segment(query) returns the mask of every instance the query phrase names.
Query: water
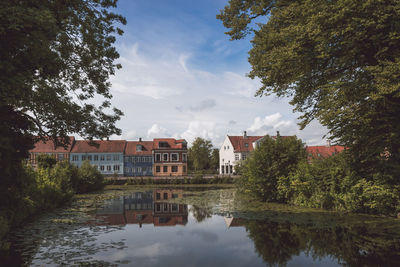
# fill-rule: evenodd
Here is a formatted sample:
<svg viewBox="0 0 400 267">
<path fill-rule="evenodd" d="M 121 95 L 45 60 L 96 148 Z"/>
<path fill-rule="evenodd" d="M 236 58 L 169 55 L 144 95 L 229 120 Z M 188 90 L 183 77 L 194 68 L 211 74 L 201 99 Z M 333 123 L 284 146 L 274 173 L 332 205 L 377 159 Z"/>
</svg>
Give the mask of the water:
<svg viewBox="0 0 400 267">
<path fill-rule="evenodd" d="M 40 216 L 37 220 L 14 232 L 11 237 L 12 253 L 1 261 L 3 265 L 12 266 L 24 265 L 39 266 L 79 265 L 104 266 L 355 266 L 400 266 L 400 221 L 371 216 L 345 215 L 314 210 L 302 210 L 276 205 L 263 206 L 259 203 L 248 204 L 235 194 L 235 190 L 231 189 L 158 188 L 131 188 L 127 190 L 108 190 L 101 194 L 81 196 L 71 206 Z"/>
</svg>

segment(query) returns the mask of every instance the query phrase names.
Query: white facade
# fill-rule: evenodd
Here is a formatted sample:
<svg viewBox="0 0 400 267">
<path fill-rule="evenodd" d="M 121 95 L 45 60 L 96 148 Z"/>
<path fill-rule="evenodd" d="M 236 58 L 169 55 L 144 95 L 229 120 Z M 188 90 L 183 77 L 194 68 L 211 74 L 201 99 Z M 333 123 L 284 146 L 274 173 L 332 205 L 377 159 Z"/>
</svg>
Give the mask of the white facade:
<svg viewBox="0 0 400 267">
<path fill-rule="evenodd" d="M 225 174 L 229 175 L 234 173 L 234 167 L 237 163 L 238 160 L 235 160 L 235 157 L 234 148 L 228 136 L 227 135 L 219 151 L 219 161 L 220 159 L 219 168 L 219 173 L 221 174 Z"/>
</svg>

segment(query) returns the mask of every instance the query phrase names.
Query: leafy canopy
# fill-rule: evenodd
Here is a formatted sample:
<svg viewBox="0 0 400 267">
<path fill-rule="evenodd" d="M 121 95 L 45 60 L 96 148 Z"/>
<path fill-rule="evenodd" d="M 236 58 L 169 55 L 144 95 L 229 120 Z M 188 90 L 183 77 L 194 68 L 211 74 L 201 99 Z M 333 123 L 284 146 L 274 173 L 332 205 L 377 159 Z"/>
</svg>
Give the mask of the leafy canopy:
<svg viewBox="0 0 400 267">
<path fill-rule="evenodd" d="M 197 137 L 194 141 L 191 147 L 188 149 L 189 167 L 194 170 L 206 170 L 210 168 L 212 163 L 212 144 L 210 140 L 207 140 L 200 137 Z"/>
<path fill-rule="evenodd" d="M 0 2 L 0 89 L 1 109 L 8 107 L 7 111 L 27 121 L 31 126 L 26 132 L 41 136 L 64 137 L 69 133 L 77 133 L 82 136 L 90 138 L 95 137 L 103 138 L 115 133 L 119 134 L 120 130 L 115 127 L 115 123 L 123 113 L 116 108 L 110 109 L 110 84 L 107 79 L 121 66 L 113 62 L 119 56 L 113 45 L 116 39 L 115 35 L 122 34 L 122 30 L 113 26 L 117 22 L 125 24 L 125 18 L 112 12 L 108 9 L 116 6 L 116 0 L 92 0 L 50 1 L 46 0 L 30 1 L 21 1 L 5 0 Z M 88 101 L 96 95 L 101 96 L 107 99 L 98 106 Z"/>
<path fill-rule="evenodd" d="M 261 81 L 262 85 L 257 92 L 257 96 L 272 94 L 282 97 L 290 97 L 294 110 L 302 113 L 301 124 L 303 128 L 315 118 L 328 128 L 332 139 L 350 148 L 360 171 L 371 173 L 375 169 L 400 174 L 400 115 L 400 40 L 400 2 L 396 0 L 375 1 L 339 0 L 334 1 L 324 0 L 230 0 L 228 5 L 217 16 L 229 30 L 227 34 L 233 39 L 240 39 L 250 33 L 254 33 L 249 58 L 252 69 L 249 75 L 252 78 L 258 77 Z M 381 154 L 384 150 L 392 153 L 388 159 L 382 159 Z"/>
</svg>

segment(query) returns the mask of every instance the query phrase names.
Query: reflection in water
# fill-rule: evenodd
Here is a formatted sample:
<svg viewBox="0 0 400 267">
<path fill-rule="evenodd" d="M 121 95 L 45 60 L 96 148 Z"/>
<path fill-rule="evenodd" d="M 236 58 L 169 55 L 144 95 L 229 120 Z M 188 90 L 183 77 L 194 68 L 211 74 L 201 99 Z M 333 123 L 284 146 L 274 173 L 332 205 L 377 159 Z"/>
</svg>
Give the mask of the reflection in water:
<svg viewBox="0 0 400 267">
<path fill-rule="evenodd" d="M 98 219 L 97 225 L 115 225 L 138 224 L 141 228 L 143 224 L 152 224 L 155 226 L 163 226 L 186 225 L 188 218 L 188 209 L 186 204 L 179 204 L 164 202 L 170 199 L 177 198 L 181 198 L 184 190 L 178 190 L 164 189 L 142 192 L 136 192 L 107 201 L 102 209 L 97 210 L 96 215 Z"/>
<path fill-rule="evenodd" d="M 295 213 L 271 211 L 238 213 L 233 211 L 217 211 L 211 207 L 223 204 L 222 198 L 207 198 L 207 193 L 198 203 L 178 204 L 167 202 L 172 199 L 183 199 L 182 203 L 186 201 L 183 189 L 162 189 L 139 192 L 126 192 L 120 196 L 105 201 L 101 208 L 93 213 L 77 213 L 76 216 L 88 216 L 89 220 L 83 223 L 53 223 L 64 219 L 61 211 L 43 218 L 14 234 L 13 250 L 14 254 L 6 260 L 0 258 L 0 262 L 9 266 L 16 266 L 21 264 L 37 266 L 58 265 L 87 265 L 106 266 L 110 265 L 139 266 L 276 266 L 400 266 L 400 222 L 374 217 L 353 216 L 352 220 L 346 217 L 339 220 L 337 214 Z M 223 190 L 211 194 L 218 195 L 230 195 Z M 31 237 L 35 239 L 33 243 Z"/>
</svg>

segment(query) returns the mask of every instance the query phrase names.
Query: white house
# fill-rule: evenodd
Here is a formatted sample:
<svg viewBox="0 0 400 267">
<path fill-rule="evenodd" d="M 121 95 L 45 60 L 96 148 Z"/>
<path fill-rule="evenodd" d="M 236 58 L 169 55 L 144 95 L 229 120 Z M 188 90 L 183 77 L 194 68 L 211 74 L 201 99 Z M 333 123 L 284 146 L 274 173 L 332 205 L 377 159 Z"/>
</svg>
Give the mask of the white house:
<svg viewBox="0 0 400 267">
<path fill-rule="evenodd" d="M 249 153 L 254 150 L 254 148 L 258 146 L 259 143 L 264 136 L 248 136 L 245 130 L 243 136 L 229 136 L 227 135 L 219 151 L 220 164 L 220 174 L 229 175 L 235 173 L 235 167 L 241 160 L 245 160 Z"/>
</svg>

